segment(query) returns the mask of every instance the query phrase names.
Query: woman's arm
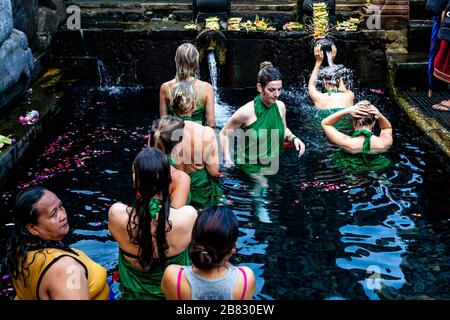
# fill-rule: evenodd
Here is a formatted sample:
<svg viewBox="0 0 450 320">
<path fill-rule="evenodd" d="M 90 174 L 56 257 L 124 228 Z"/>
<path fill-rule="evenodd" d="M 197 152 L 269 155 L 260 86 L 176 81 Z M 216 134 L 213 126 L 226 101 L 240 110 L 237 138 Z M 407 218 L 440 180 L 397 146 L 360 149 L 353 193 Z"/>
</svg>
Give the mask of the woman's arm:
<svg viewBox="0 0 450 320">
<path fill-rule="evenodd" d="M 161 289 L 167 301 L 168 300 L 178 300 L 177 293 L 177 289 L 178 275 L 182 266 L 172 264 L 167 267 L 164 272 L 161 282 Z M 186 300 L 190 298 L 190 290 L 189 285 L 183 271 L 180 281 L 180 296 L 181 300 Z"/>
<path fill-rule="evenodd" d="M 321 124 L 328 139 L 333 143 L 337 145 L 345 147 L 350 148 L 351 137 L 347 136 L 347 135 L 340 132 L 333 125 L 340 120 L 344 116 L 350 114 L 355 117 L 358 117 L 367 114 L 365 105 L 358 105 L 358 104 L 351 107 L 344 109 L 332 114 L 326 118 L 321 121 Z"/>
<path fill-rule="evenodd" d="M 166 100 L 166 96 L 167 96 L 166 92 L 166 88 L 167 84 L 165 83 L 163 83 L 160 88 L 159 101 L 159 108 L 160 116 L 163 116 L 168 114 L 168 108 Z"/>
<path fill-rule="evenodd" d="M 316 62 L 308 83 L 308 90 L 309 94 L 315 105 L 319 105 L 319 100 L 321 96 L 321 92 L 317 91 L 316 84 L 318 75 L 323 59 L 323 53 L 319 45 L 314 48 L 314 53 L 316 60 Z"/>
<path fill-rule="evenodd" d="M 375 115 L 376 119 L 378 119 L 381 131 L 379 137 L 383 144 L 382 148 L 387 148 L 391 146 L 393 142 L 392 133 L 392 126 L 388 119 L 382 114 L 379 111 L 375 106 L 371 105 L 370 105 L 367 110 L 370 113 Z"/>
<path fill-rule="evenodd" d="M 293 143 L 295 147 L 299 157 L 303 155 L 305 151 L 305 146 L 301 139 L 294 135 L 291 131 L 287 126 L 286 117 L 286 109 L 285 105 L 282 101 L 278 101 L 277 103 L 280 107 L 280 109 L 285 130 L 284 139 L 286 141 L 292 142 Z"/>
<path fill-rule="evenodd" d="M 243 106 L 235 112 L 225 125 L 220 132 L 220 137 L 221 151 L 224 157 L 224 162 L 227 167 L 233 165 L 233 160 L 230 153 L 230 142 L 229 144 L 230 139 L 234 134 L 235 130 L 241 128 L 246 124 L 249 117 L 248 113 L 245 108 L 247 106 Z"/>
<path fill-rule="evenodd" d="M 190 188 L 190 179 L 189 175 L 179 170 L 172 174 L 172 182 L 175 186 L 171 193 L 171 207 L 178 209 L 186 205 L 188 199 Z"/>
<path fill-rule="evenodd" d="M 65 256 L 56 261 L 45 273 L 41 281 L 39 289 L 39 297 L 43 300 L 89 300 L 88 282 L 85 268 L 73 258 L 68 256 Z"/>
<path fill-rule="evenodd" d="M 206 127 L 204 135 L 205 157 L 204 160 L 206 169 L 211 176 L 214 177 L 218 176 L 219 170 L 219 162 L 218 147 L 218 143 L 216 137 L 212 128 Z"/>
<path fill-rule="evenodd" d="M 215 111 L 214 92 L 214 88 L 208 83 L 206 83 L 207 88 L 206 101 L 206 115 L 207 125 L 212 128 L 216 128 L 215 117 Z"/>
</svg>

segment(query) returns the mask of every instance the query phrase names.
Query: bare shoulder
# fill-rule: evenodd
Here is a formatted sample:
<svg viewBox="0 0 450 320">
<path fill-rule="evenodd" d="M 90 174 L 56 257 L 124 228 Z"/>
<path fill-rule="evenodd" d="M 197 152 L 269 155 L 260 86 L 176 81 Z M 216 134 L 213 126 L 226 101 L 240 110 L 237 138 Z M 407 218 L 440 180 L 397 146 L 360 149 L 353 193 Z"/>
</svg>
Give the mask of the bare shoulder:
<svg viewBox="0 0 450 320">
<path fill-rule="evenodd" d="M 108 225 L 109 229 L 119 226 L 125 223 L 127 223 L 128 219 L 128 206 L 122 203 L 117 202 L 111 206 L 108 212 Z"/>
<path fill-rule="evenodd" d="M 186 173 L 180 170 L 175 170 L 171 175 L 173 181 L 176 181 L 182 183 L 189 182 L 190 184 L 190 176 Z"/>
<path fill-rule="evenodd" d="M 209 82 L 205 81 L 201 81 L 201 85 L 203 86 L 205 90 L 213 90 L 213 87 Z"/>
<path fill-rule="evenodd" d="M 72 257 L 70 256 L 63 256 L 54 263 L 51 266 L 45 274 L 45 276 L 49 276 L 46 278 L 57 279 L 62 279 L 69 275 L 74 273 L 77 269 L 81 272 L 85 272 L 84 266 L 83 266 Z"/>
<path fill-rule="evenodd" d="M 182 267 L 181 265 L 172 264 L 168 266 L 167 267 L 164 272 L 164 276 L 169 278 L 171 279 L 175 279 L 179 272 Z"/>
<path fill-rule="evenodd" d="M 189 205 L 186 205 L 181 208 L 177 209 L 171 209 L 172 218 L 173 222 L 176 222 L 178 226 L 183 226 L 188 225 L 186 226 L 191 227 L 195 221 L 197 217 L 197 212 L 195 208 Z"/>
<path fill-rule="evenodd" d="M 280 100 L 277 100 L 276 103 L 281 113 L 284 114 L 286 111 L 286 107 L 284 102 Z"/>
</svg>

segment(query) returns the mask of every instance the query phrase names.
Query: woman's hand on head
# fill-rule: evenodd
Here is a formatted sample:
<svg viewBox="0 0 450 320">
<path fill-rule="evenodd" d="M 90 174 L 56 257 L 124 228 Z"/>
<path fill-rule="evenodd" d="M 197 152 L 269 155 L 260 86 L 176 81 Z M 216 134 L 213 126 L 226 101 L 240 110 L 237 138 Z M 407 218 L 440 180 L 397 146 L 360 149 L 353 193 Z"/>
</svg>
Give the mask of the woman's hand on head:
<svg viewBox="0 0 450 320">
<path fill-rule="evenodd" d="M 374 106 L 371 103 L 367 108 L 367 112 L 374 115 L 377 120 L 381 115 L 380 111 Z"/>
<path fill-rule="evenodd" d="M 364 116 L 368 115 L 368 109 L 367 105 L 360 102 L 351 107 L 349 107 L 347 111 L 355 118 L 360 118 Z"/>
<path fill-rule="evenodd" d="M 314 55 L 317 63 L 318 61 L 321 64 L 324 58 L 323 52 L 321 48 L 321 45 L 318 45 L 314 47 Z"/>
</svg>

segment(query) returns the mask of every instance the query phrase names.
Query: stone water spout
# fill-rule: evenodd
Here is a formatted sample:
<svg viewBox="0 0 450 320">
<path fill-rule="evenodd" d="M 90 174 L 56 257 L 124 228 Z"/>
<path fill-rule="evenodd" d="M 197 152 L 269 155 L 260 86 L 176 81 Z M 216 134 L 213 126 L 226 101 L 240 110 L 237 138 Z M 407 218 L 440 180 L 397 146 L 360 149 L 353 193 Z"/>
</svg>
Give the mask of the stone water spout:
<svg viewBox="0 0 450 320">
<path fill-rule="evenodd" d="M 214 30 L 204 30 L 200 32 L 196 39 L 196 46 L 200 54 L 200 62 L 207 58 L 208 52 L 213 51 L 220 65 L 224 65 L 226 60 L 226 40 L 225 36 L 222 32 Z"/>
<path fill-rule="evenodd" d="M 18 82 L 24 82 L 25 87 L 30 83 L 31 73 L 34 68 L 33 56 L 31 51 L 28 47 L 28 41 L 27 36 L 23 32 L 13 28 L 13 21 L 11 1 L 9 0 L 0 0 L 0 98 L 0 108 L 6 104 L 10 98 L 8 96 L 7 91 L 13 87 Z"/>
</svg>

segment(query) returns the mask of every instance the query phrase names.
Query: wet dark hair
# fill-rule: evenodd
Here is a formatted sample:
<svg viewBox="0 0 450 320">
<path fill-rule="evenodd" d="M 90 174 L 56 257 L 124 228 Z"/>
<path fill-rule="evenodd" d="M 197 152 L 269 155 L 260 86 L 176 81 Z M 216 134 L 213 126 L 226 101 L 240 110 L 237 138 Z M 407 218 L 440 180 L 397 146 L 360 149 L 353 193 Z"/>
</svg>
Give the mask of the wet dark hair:
<svg viewBox="0 0 450 320">
<path fill-rule="evenodd" d="M 178 143 L 182 141 L 182 136 L 176 137 L 179 139 L 174 141 L 173 133 L 178 130 L 180 130 L 181 135 L 185 125 L 183 120 L 172 116 L 167 115 L 160 117 L 162 118 L 153 121 L 149 142 L 149 147 L 157 148 L 164 152 L 166 155 L 170 155 L 173 149 Z"/>
<path fill-rule="evenodd" d="M 265 61 L 260 64 L 260 70 L 257 76 L 257 83 L 258 83 L 264 88 L 269 82 L 273 81 L 282 80 L 282 77 L 280 71 L 271 64 L 273 63 L 266 61 Z"/>
<path fill-rule="evenodd" d="M 6 262 L 9 272 L 13 278 L 17 279 L 22 276 L 23 281 L 26 273 L 29 277 L 29 270 L 30 266 L 34 261 L 34 257 L 39 252 L 38 250 L 28 264 L 26 257 L 30 247 L 43 248 L 59 248 L 65 250 L 71 250 L 59 241 L 47 241 L 42 239 L 38 236 L 36 236 L 29 232 L 26 227 L 29 224 L 37 225 L 40 213 L 37 211 L 36 205 L 44 195 L 49 190 L 38 186 L 32 186 L 22 190 L 16 197 L 13 212 L 14 229 L 6 244 Z"/>
<path fill-rule="evenodd" d="M 236 243 L 239 231 L 238 227 L 238 223 L 234 213 L 230 208 L 223 206 L 214 206 L 212 207 L 207 207 L 198 217 L 194 225 L 192 233 L 192 240 L 190 248 L 190 255 L 192 263 L 195 267 L 204 270 L 209 270 L 222 265 L 227 261 L 224 261 L 225 257 L 230 254 Z"/>
<path fill-rule="evenodd" d="M 135 203 L 129 213 L 129 217 L 127 225 L 127 231 L 130 237 L 130 241 L 139 247 L 138 256 L 138 260 L 143 270 L 148 272 L 151 268 L 154 260 L 153 243 L 153 236 L 151 232 L 151 225 L 153 222 L 149 207 L 151 199 L 156 196 L 161 196 L 162 200 L 162 204 L 157 218 L 156 233 L 156 240 L 159 260 L 163 266 L 166 260 L 165 252 L 168 248 L 166 237 L 166 232 L 170 231 L 172 226 L 169 220 L 170 207 L 169 200 L 169 185 L 171 181 L 169 161 L 166 156 L 161 150 L 154 148 L 146 148 L 140 152 L 134 160 L 133 167 L 135 177 L 134 182 L 134 187 L 137 195 Z"/>
</svg>

